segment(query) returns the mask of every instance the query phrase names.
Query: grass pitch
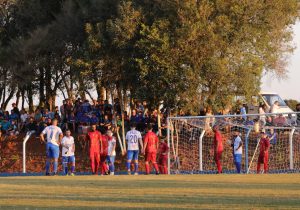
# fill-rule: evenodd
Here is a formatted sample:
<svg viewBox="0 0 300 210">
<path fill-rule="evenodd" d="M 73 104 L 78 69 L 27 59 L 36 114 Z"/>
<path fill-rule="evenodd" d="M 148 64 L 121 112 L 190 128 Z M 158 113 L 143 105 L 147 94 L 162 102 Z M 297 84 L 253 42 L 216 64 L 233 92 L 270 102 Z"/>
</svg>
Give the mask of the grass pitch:
<svg viewBox="0 0 300 210">
<path fill-rule="evenodd" d="M 300 209 L 300 174 L 283 174 L 281 175 L 187 175 L 157 176 L 105 176 L 47 177 L 14 177 L 0 178 L 0 209 L 127 209 L 131 208 L 140 209 Z"/>
</svg>

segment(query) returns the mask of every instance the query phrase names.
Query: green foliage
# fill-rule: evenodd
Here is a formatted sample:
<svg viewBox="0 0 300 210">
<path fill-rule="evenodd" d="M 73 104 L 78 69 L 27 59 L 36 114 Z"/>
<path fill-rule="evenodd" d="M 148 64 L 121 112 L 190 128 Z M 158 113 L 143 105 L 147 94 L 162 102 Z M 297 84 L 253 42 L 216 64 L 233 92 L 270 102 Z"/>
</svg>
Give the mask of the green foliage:
<svg viewBox="0 0 300 210">
<path fill-rule="evenodd" d="M 287 105 L 294 111 L 296 111 L 296 108 L 297 104 L 300 104 L 300 102 L 296 100 L 292 99 L 287 99 L 289 100 L 284 100 Z"/>
<path fill-rule="evenodd" d="M 32 86 L 39 90 L 40 96 L 45 88 L 47 95 L 56 95 L 58 89 L 70 91 L 84 91 L 96 88 L 98 92 L 101 87 L 109 89 L 116 88 L 123 91 L 130 91 L 132 97 L 149 101 L 151 107 L 155 108 L 162 104 L 168 108 L 184 108 L 193 113 L 197 113 L 200 106 L 211 107 L 215 110 L 224 109 L 236 95 L 245 96 L 248 100 L 259 92 L 261 76 L 265 72 L 273 72 L 280 77 L 285 77 L 286 57 L 294 49 L 290 42 L 292 37 L 291 26 L 298 16 L 297 0 L 283 0 L 271 1 L 249 0 L 242 1 L 236 0 L 187 0 L 183 1 L 173 0 L 62 0 L 45 1 L 33 0 L 15 0 L 1 4 L 0 23 L 0 68 L 6 68 L 21 86 Z M 78 87 L 73 90 L 72 85 Z"/>
</svg>

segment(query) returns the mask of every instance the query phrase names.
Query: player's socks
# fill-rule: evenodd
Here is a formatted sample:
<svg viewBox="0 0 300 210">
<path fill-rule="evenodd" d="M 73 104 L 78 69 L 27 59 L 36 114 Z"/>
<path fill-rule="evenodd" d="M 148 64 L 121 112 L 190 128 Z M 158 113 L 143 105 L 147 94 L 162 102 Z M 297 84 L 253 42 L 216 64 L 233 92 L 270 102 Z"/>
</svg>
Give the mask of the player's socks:
<svg viewBox="0 0 300 210">
<path fill-rule="evenodd" d="M 136 163 L 134 164 L 135 172 L 136 173 L 138 173 L 138 163 Z"/>
<path fill-rule="evenodd" d="M 68 172 L 68 167 L 66 165 L 64 168 L 64 172 L 67 176 Z"/>
<path fill-rule="evenodd" d="M 74 173 L 75 169 L 75 166 L 71 166 L 71 173 Z"/>
<path fill-rule="evenodd" d="M 164 173 L 164 174 L 168 174 L 167 166 L 165 166 L 163 167 Z"/>
<path fill-rule="evenodd" d="M 240 173 L 241 171 L 241 163 L 240 162 L 236 162 L 237 173 Z"/>
<path fill-rule="evenodd" d="M 114 172 L 115 169 L 114 164 L 110 164 L 112 165 L 109 165 L 109 169 L 111 173 Z"/>
<path fill-rule="evenodd" d="M 54 161 L 53 165 L 54 169 L 54 173 L 57 173 L 58 165 L 58 161 Z"/>
<path fill-rule="evenodd" d="M 157 163 L 153 163 L 154 167 L 156 171 L 156 173 L 159 173 L 158 164 Z"/>
<path fill-rule="evenodd" d="M 150 174 L 150 168 L 149 163 L 147 163 L 145 164 L 146 174 Z"/>
<path fill-rule="evenodd" d="M 48 159 L 46 162 L 46 174 L 49 174 L 50 165 L 50 161 Z"/>
<path fill-rule="evenodd" d="M 131 171 L 130 170 L 130 167 L 131 163 L 129 162 L 126 163 L 127 170 Z"/>
</svg>

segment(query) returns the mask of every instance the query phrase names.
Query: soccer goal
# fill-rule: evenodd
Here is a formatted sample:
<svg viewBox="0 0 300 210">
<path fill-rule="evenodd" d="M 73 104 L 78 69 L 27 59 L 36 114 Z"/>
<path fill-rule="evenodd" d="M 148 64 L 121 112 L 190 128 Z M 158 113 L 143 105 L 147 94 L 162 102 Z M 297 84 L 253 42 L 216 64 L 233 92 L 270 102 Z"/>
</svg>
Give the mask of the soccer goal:
<svg viewBox="0 0 300 210">
<path fill-rule="evenodd" d="M 214 159 L 213 149 L 214 133 L 212 129 L 214 125 L 218 125 L 221 134 L 224 149 L 221 160 L 223 169 L 223 173 L 235 173 L 235 167 L 233 157 L 233 135 L 238 132 L 243 142 L 242 151 L 242 173 L 255 173 L 256 171 L 260 149 L 260 136 L 262 131 L 267 134 L 270 143 L 268 164 L 269 168 L 268 173 L 292 173 L 299 172 L 300 168 L 300 125 L 296 125 L 296 113 L 278 113 L 274 114 L 257 115 L 256 114 L 244 115 L 234 115 L 202 116 L 168 117 L 168 142 L 170 149 L 168 166 L 170 174 L 183 174 L 216 173 L 216 167 Z"/>
</svg>

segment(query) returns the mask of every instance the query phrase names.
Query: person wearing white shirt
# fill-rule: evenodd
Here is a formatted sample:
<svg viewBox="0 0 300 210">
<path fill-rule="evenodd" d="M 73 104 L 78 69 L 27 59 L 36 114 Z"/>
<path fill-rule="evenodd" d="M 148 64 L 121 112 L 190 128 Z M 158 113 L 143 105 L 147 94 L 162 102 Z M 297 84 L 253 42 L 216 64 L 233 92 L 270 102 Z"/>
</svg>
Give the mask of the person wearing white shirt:
<svg viewBox="0 0 300 210">
<path fill-rule="evenodd" d="M 139 147 L 139 143 L 140 145 L 142 153 L 143 151 L 143 146 L 142 137 L 140 132 L 136 130 L 136 125 L 137 124 L 133 123 L 131 125 L 131 130 L 127 132 L 126 137 L 126 141 L 128 146 L 127 151 L 127 165 L 128 175 L 132 174 L 131 173 L 130 164 L 131 166 L 131 161 L 134 160 L 135 171 L 134 175 L 138 175 L 138 163 Z"/>
<path fill-rule="evenodd" d="M 50 175 L 49 171 L 50 169 L 50 165 L 51 159 L 54 159 L 53 167 L 54 169 L 54 175 L 57 175 L 58 162 L 59 154 L 59 145 L 63 136 L 62 130 L 57 126 L 58 122 L 57 119 L 53 119 L 52 121 L 52 125 L 48 126 L 44 129 L 40 135 L 41 141 L 46 143 L 46 152 L 47 156 L 46 165 L 46 176 L 48 176 Z M 46 142 L 44 136 L 44 135 L 46 135 Z"/>
<path fill-rule="evenodd" d="M 277 101 L 275 101 L 271 108 L 271 113 L 274 113 L 275 114 L 279 112 L 279 102 Z"/>
<path fill-rule="evenodd" d="M 106 134 L 108 135 L 106 135 L 108 142 L 108 152 L 107 161 L 109 165 L 109 167 L 110 175 L 114 175 L 115 168 L 114 164 L 116 155 L 116 150 L 115 152 L 116 146 L 116 139 L 113 135 L 112 131 L 109 129 Z"/>
<path fill-rule="evenodd" d="M 236 167 L 237 173 L 241 173 L 242 154 L 242 146 L 243 144 L 240 136 L 240 132 L 235 130 L 233 136 L 234 134 L 232 145 L 233 149 L 234 163 Z"/>
<path fill-rule="evenodd" d="M 73 136 L 71 136 L 71 131 L 69 130 L 66 131 L 66 136 L 64 136 L 61 143 L 62 147 L 62 161 L 64 173 L 68 176 L 68 164 L 71 164 L 71 171 L 70 175 L 72 176 L 76 175 L 74 174 L 75 168 L 75 144 Z"/>
</svg>

